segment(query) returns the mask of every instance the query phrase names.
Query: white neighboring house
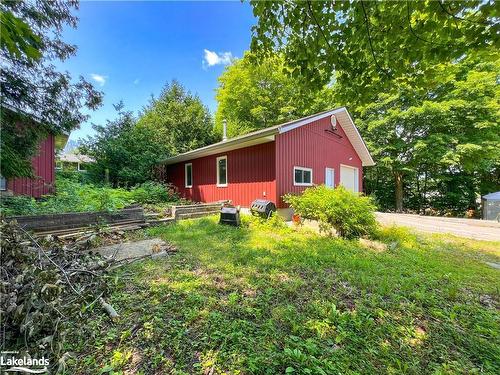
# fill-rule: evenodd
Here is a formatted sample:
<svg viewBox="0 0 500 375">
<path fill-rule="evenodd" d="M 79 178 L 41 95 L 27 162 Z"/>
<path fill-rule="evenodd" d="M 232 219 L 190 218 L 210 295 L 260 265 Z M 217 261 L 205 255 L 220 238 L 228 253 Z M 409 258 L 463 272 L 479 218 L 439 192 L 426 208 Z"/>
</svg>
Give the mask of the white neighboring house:
<svg viewBox="0 0 500 375">
<path fill-rule="evenodd" d="M 72 152 L 68 152 L 70 153 L 65 153 L 58 156 L 56 162 L 56 170 L 60 171 L 65 170 L 75 170 L 81 172 L 85 172 L 87 169 L 87 165 L 94 162 L 94 159 L 86 155 Z"/>
</svg>

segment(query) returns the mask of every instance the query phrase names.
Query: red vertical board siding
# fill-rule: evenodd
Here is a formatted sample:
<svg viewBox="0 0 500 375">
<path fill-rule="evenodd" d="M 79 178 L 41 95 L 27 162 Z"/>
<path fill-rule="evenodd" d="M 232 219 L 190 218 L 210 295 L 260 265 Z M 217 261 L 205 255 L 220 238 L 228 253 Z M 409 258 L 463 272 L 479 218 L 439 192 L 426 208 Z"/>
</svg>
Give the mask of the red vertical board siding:
<svg viewBox="0 0 500 375">
<path fill-rule="evenodd" d="M 196 202 L 211 202 L 229 199 L 235 205 L 239 205 L 243 207 L 250 207 L 252 201 L 258 198 L 268 199 L 276 203 L 275 162 L 275 141 L 248 147 L 190 160 L 167 166 L 166 180 L 176 186 L 182 196 Z M 227 187 L 216 187 L 216 157 L 227 155 L 227 171 L 228 183 Z M 192 188 L 185 188 L 185 163 L 192 163 Z"/>
<path fill-rule="evenodd" d="M 333 168 L 335 187 L 340 183 L 340 165 L 342 164 L 358 168 L 359 190 L 362 191 L 362 162 L 342 129 L 342 124 L 338 124 L 336 133 L 343 137 L 340 138 L 330 132 L 330 118 L 326 117 L 276 136 L 276 172 L 278 207 L 286 207 L 281 197 L 288 193 L 299 193 L 307 187 L 294 186 L 293 166 L 312 168 L 313 172 L 313 184 L 325 184 L 325 168 Z"/>
<path fill-rule="evenodd" d="M 35 178 L 17 178 L 8 180 L 7 188 L 12 191 L 15 195 L 28 195 L 37 198 L 41 197 L 43 195 L 54 193 L 55 173 L 55 138 L 53 135 L 49 135 L 45 140 L 40 143 L 39 152 L 32 160 L 32 165 Z"/>
</svg>

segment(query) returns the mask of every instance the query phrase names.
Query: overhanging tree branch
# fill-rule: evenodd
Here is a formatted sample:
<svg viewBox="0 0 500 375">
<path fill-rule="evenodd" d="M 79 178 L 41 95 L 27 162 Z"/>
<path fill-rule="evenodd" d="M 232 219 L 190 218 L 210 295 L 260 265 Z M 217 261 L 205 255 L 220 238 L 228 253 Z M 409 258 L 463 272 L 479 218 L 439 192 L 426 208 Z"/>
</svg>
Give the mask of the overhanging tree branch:
<svg viewBox="0 0 500 375">
<path fill-rule="evenodd" d="M 418 35 L 413 28 L 411 22 L 411 15 L 409 2 L 408 0 L 406 1 L 407 9 L 407 20 L 410 30 L 410 31 L 415 38 L 429 44 L 434 45 L 438 45 L 445 46 L 445 44 L 434 42 L 428 40 Z"/>
<path fill-rule="evenodd" d="M 371 53 L 374 61 L 377 67 L 381 72 L 386 73 L 384 69 L 379 64 L 374 51 L 370 30 L 370 24 L 366 11 L 363 1 L 360 1 L 364 16 L 368 39 Z"/>
<path fill-rule="evenodd" d="M 329 51 L 334 54 L 339 52 L 337 51 L 333 51 L 333 48 L 330 43 L 316 17 L 312 8 L 310 0 L 308 0 L 307 3 L 308 7 L 308 11 L 310 15 L 310 17 L 315 24 L 317 28 L 318 28 L 328 47 Z M 340 66 L 341 66 L 343 70 L 347 70 L 345 66 L 342 63 L 340 58 L 337 58 L 338 62 Z"/>
<path fill-rule="evenodd" d="M 449 15 L 455 19 L 466 22 L 478 24 L 482 25 L 493 26 L 493 24 L 489 22 L 485 21 L 486 22 L 480 22 L 471 20 L 461 17 L 457 16 L 457 15 L 450 12 L 445 6 L 441 0 L 438 0 L 438 2 L 442 10 Z"/>
</svg>

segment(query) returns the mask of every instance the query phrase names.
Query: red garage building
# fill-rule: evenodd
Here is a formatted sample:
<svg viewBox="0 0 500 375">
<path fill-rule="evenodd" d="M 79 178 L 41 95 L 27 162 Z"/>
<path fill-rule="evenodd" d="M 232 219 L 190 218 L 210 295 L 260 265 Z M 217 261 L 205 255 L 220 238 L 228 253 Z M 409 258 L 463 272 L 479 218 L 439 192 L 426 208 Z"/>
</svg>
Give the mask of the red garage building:
<svg viewBox="0 0 500 375">
<path fill-rule="evenodd" d="M 285 193 L 299 193 L 308 186 L 323 184 L 334 187 L 339 184 L 357 192 L 362 190 L 362 167 L 375 165 L 373 160 L 353 121 L 346 108 L 342 107 L 254 132 L 184 153 L 162 161 L 166 168 L 166 181 L 176 186 L 182 196 L 193 201 L 210 202 L 221 200 L 231 200 L 234 205 L 249 207 L 256 198 L 272 200 L 279 208 L 285 206 L 281 198 Z"/>
</svg>

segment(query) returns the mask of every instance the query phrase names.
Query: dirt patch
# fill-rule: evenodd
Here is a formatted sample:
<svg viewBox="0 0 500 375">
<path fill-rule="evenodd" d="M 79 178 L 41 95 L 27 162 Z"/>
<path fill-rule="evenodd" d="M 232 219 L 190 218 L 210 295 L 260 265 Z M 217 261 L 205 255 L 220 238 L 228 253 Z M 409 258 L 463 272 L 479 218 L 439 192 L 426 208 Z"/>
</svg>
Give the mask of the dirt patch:
<svg viewBox="0 0 500 375">
<path fill-rule="evenodd" d="M 387 244 L 381 243 L 383 242 L 372 240 L 360 238 L 359 241 L 360 245 L 367 249 L 378 253 L 383 252 L 387 250 Z"/>
<path fill-rule="evenodd" d="M 141 352 L 140 353 L 138 349 L 133 349 L 135 350 L 131 353 L 131 357 L 130 362 L 127 366 L 127 368 L 124 372 L 123 371 L 124 375 L 132 375 L 137 373 L 140 366 L 143 360 L 143 356 Z"/>
</svg>

